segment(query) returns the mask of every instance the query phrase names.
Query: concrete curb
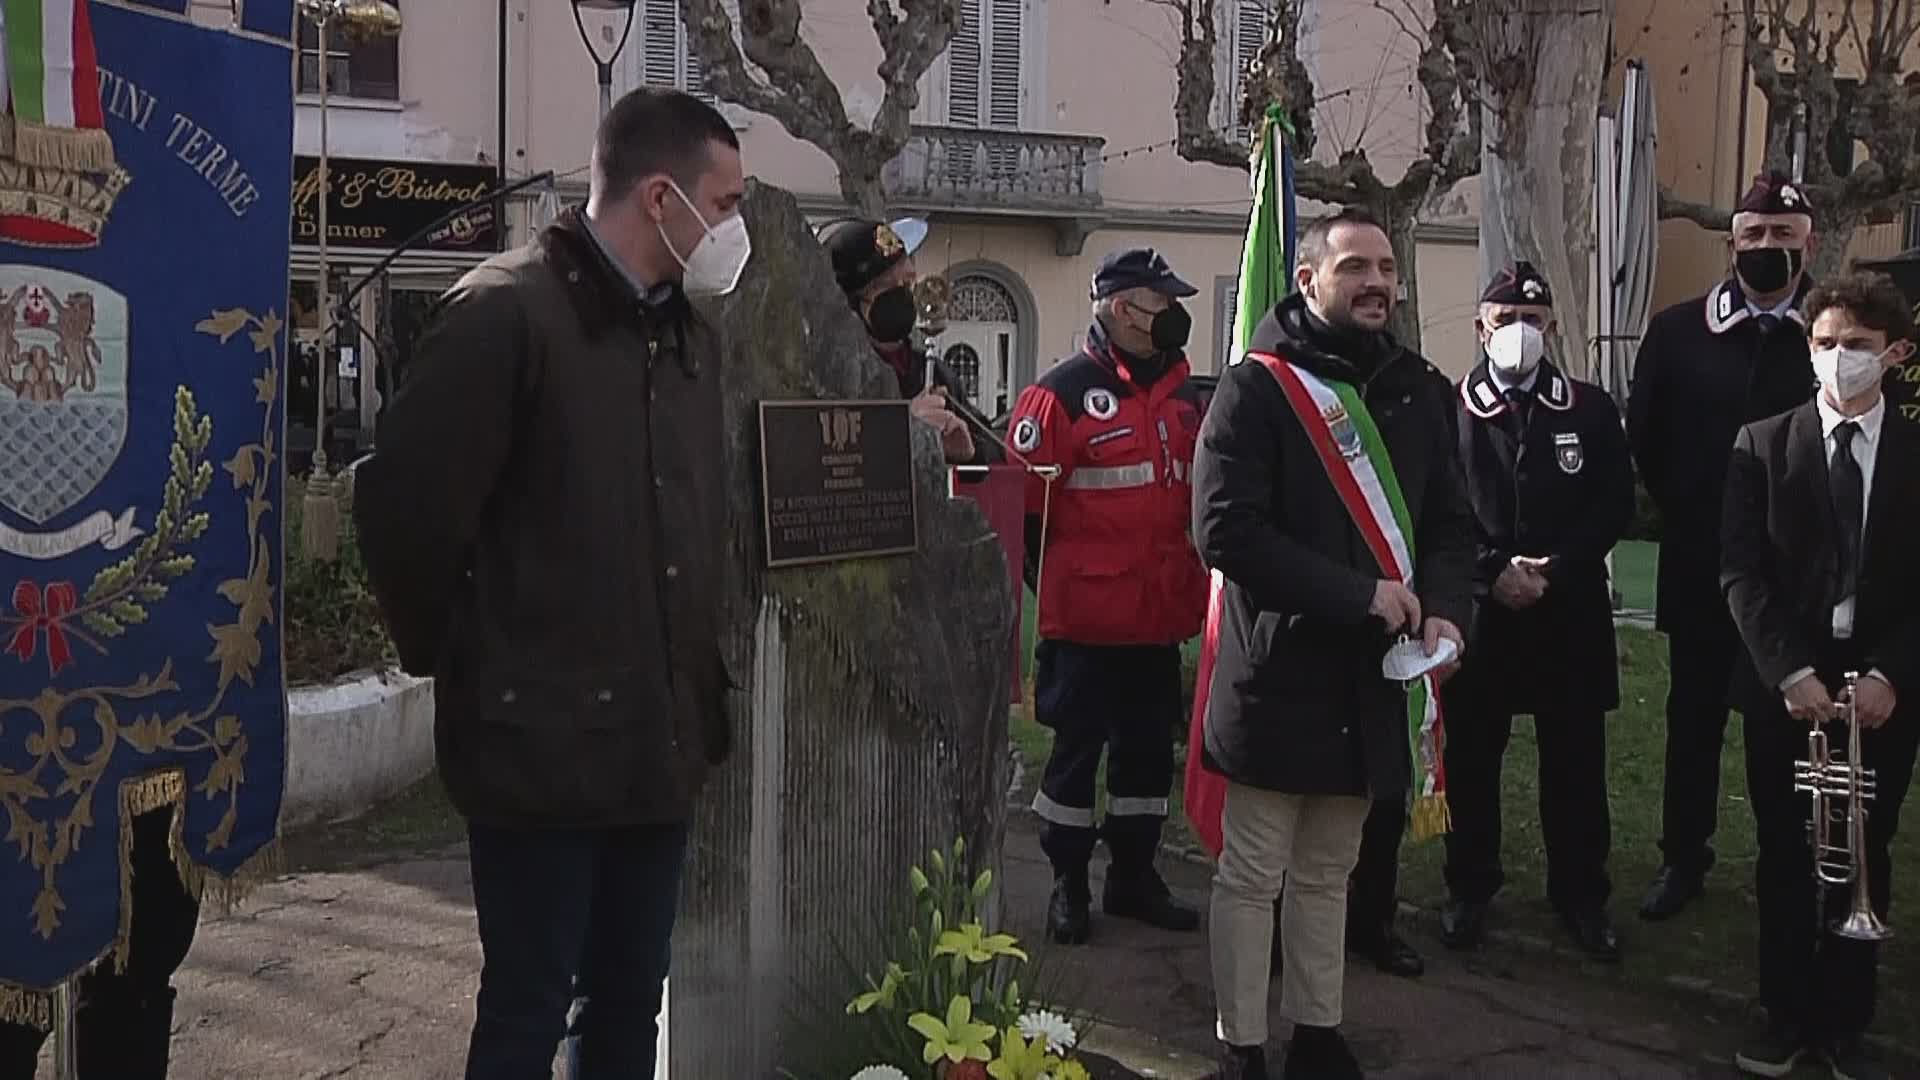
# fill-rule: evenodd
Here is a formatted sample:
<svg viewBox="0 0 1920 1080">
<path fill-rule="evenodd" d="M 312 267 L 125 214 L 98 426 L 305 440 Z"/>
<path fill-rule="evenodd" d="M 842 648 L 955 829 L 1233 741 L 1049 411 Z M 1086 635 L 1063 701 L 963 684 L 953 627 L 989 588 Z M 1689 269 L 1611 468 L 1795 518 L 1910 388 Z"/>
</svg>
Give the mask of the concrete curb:
<svg viewBox="0 0 1920 1080">
<path fill-rule="evenodd" d="M 282 828 L 347 820 L 402 792 L 428 774 L 434 763 L 432 682 L 393 671 L 356 673 L 326 685 L 294 687 L 288 690 L 288 737 L 286 779 L 281 816 Z"/>
</svg>

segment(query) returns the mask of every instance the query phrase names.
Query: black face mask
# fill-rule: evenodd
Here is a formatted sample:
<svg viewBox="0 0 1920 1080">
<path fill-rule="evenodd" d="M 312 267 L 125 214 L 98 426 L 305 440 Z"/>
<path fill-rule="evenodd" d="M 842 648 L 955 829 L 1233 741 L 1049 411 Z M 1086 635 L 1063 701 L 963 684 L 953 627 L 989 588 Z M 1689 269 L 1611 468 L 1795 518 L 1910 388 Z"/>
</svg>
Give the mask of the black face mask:
<svg viewBox="0 0 1920 1080">
<path fill-rule="evenodd" d="M 1756 293 L 1771 293 L 1783 289 L 1802 268 L 1803 253 L 1800 249 L 1759 248 L 1737 251 L 1735 258 L 1736 270 L 1742 282 Z"/>
<path fill-rule="evenodd" d="M 1164 354 L 1183 350 L 1189 341 L 1192 323 L 1192 316 L 1179 303 L 1171 303 L 1168 307 L 1154 314 L 1149 331 L 1154 348 Z"/>
<path fill-rule="evenodd" d="M 878 294 L 870 304 L 866 319 L 870 335 L 874 340 L 884 344 L 896 343 L 906 340 L 916 324 L 917 311 L 910 287 L 898 286 Z"/>
</svg>

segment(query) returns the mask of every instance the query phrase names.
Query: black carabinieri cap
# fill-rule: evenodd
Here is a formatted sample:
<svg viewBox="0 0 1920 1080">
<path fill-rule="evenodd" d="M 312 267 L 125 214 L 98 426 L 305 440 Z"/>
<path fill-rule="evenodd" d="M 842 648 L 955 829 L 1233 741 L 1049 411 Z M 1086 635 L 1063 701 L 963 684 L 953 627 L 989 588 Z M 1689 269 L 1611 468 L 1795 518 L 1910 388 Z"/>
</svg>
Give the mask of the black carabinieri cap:
<svg viewBox="0 0 1920 1080">
<path fill-rule="evenodd" d="M 1529 262 L 1523 260 L 1512 263 L 1498 272 L 1482 294 L 1481 303 L 1552 307 L 1551 289 L 1546 280 Z"/>
<path fill-rule="evenodd" d="M 1147 288 L 1171 297 L 1182 298 L 1196 295 L 1198 290 L 1175 274 L 1166 260 L 1151 248 L 1130 248 L 1111 253 L 1101 262 L 1092 279 L 1091 298 L 1097 300 L 1128 289 Z"/>
</svg>

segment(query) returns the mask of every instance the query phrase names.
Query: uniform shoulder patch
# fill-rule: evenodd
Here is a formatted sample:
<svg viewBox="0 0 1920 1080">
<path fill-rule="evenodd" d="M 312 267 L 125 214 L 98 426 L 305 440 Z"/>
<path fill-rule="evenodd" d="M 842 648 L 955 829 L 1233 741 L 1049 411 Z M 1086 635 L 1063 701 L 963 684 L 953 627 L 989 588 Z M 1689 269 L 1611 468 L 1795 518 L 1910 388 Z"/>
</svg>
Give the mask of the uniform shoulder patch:
<svg viewBox="0 0 1920 1080">
<path fill-rule="evenodd" d="M 1041 437 L 1041 427 L 1035 418 L 1030 416 L 1019 419 L 1012 432 L 1012 446 L 1021 453 L 1029 453 L 1038 448 Z"/>
<path fill-rule="evenodd" d="M 1118 397 L 1108 388 L 1095 386 L 1086 390 L 1083 399 L 1083 409 L 1087 414 L 1100 421 L 1112 420 L 1119 412 Z"/>
</svg>

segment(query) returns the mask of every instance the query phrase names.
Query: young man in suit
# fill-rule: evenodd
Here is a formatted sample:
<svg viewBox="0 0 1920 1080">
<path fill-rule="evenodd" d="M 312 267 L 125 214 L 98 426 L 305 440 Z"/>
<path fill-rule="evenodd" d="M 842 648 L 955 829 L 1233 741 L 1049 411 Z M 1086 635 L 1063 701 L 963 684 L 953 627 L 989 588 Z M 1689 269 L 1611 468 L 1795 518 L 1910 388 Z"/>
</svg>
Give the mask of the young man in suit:
<svg viewBox="0 0 1920 1080">
<path fill-rule="evenodd" d="M 1816 919 L 1816 899 L 1829 925 L 1848 911 L 1852 889 L 1836 886 L 1817 898 L 1809 836 L 1810 798 L 1795 790 L 1794 761 L 1807 758 L 1809 727 L 1826 724 L 1830 747 L 1845 748 L 1848 732 L 1833 720 L 1847 673 L 1859 674 L 1854 700 L 1864 766 L 1878 773 L 1863 844 L 1873 910 L 1884 919 L 1890 898 L 1889 845 L 1920 745 L 1920 570 L 1908 554 L 1920 546 L 1920 427 L 1892 412 L 1882 391 L 1889 372 L 1914 354 L 1912 317 L 1901 294 L 1882 278 L 1857 274 L 1812 290 L 1804 304 L 1809 343 L 1819 387 L 1814 401 L 1742 428 L 1733 447 L 1724 506 L 1721 585 L 1745 647 L 1734 685 L 1734 705 L 1744 713 L 1749 796 L 1756 820 L 1761 996 L 1768 1022 L 1737 1054 L 1737 1064 L 1750 1075 L 1784 1077 L 1807 1052 L 1820 1055 L 1840 1080 L 1867 1080 L 1891 1075 L 1871 1059 L 1861 1039 L 1874 1013 L 1877 945 L 1831 935 Z"/>
</svg>

